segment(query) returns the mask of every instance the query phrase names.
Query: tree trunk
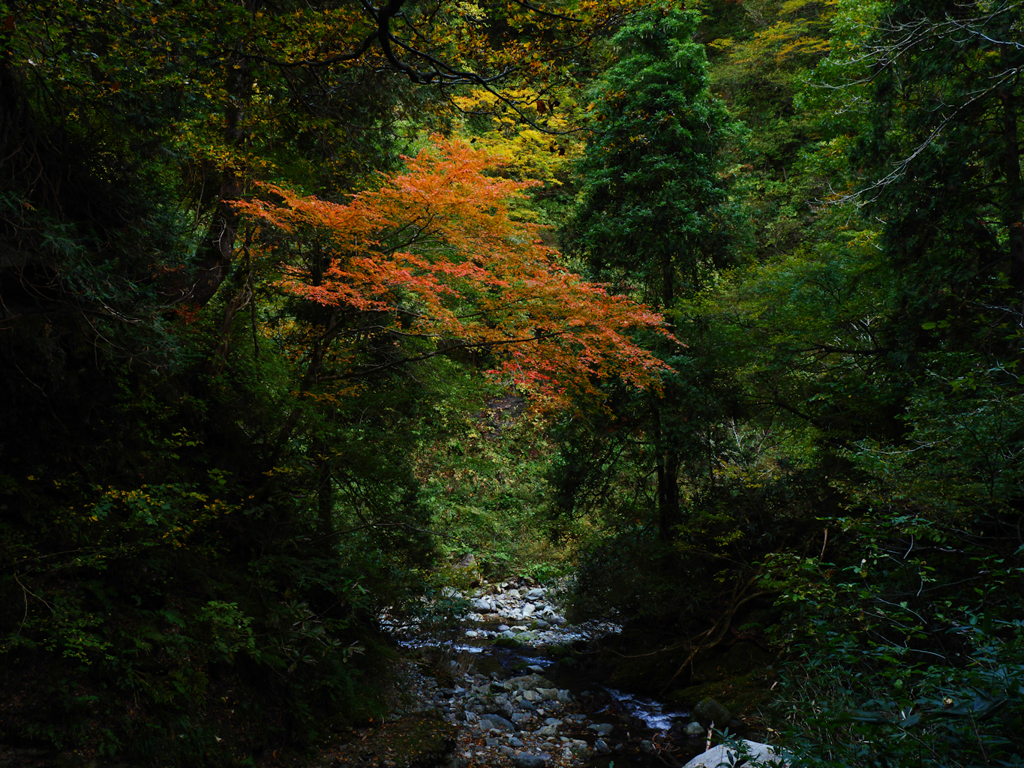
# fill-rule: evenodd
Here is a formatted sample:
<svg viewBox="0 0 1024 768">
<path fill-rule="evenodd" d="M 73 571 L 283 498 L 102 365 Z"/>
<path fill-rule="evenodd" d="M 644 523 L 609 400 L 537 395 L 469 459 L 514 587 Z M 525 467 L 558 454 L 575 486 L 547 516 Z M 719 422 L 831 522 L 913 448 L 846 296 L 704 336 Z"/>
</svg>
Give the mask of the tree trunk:
<svg viewBox="0 0 1024 768">
<path fill-rule="evenodd" d="M 200 305 L 206 304 L 214 295 L 228 274 L 233 260 L 239 217 L 231 203 L 240 197 L 244 182 L 232 168 L 218 169 L 220 180 L 215 198 L 215 210 L 205 243 L 201 251 L 202 259 L 198 266 L 190 288 L 183 300 Z M 250 63 L 247 57 L 235 55 L 226 84 L 229 102 L 225 109 L 225 141 L 230 146 L 240 146 L 246 137 L 241 119 L 251 96 L 253 81 Z"/>
<path fill-rule="evenodd" d="M 1022 179 L 1020 165 L 1020 148 L 1017 105 L 1012 89 L 1007 88 L 1001 95 L 1003 111 L 1003 163 L 1007 193 L 1004 211 L 1008 237 L 1011 285 L 1019 292 L 1024 293 L 1024 185 Z"/>
<path fill-rule="evenodd" d="M 662 407 L 655 403 L 654 410 L 657 490 L 659 539 L 666 542 L 671 541 L 676 537 L 676 528 L 681 522 L 681 513 L 679 499 L 678 474 L 681 463 L 679 451 L 666 436 L 662 423 L 663 417 Z"/>
<path fill-rule="evenodd" d="M 317 485 L 316 490 L 317 495 L 318 533 L 322 536 L 327 537 L 335 531 L 334 513 L 334 491 L 330 459 L 328 455 L 328 445 L 320 438 L 315 438 L 311 446 L 312 460 L 315 464 L 316 468 Z"/>
</svg>

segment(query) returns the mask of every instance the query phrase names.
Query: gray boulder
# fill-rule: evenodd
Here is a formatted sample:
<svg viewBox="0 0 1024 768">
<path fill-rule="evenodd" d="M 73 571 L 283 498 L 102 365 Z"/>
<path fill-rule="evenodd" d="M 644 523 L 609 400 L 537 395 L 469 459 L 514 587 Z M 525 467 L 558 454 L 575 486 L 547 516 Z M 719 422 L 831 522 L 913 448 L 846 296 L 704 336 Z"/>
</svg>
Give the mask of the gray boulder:
<svg viewBox="0 0 1024 768">
<path fill-rule="evenodd" d="M 512 759 L 513 766 L 516 768 L 546 768 L 550 761 L 550 755 L 546 753 L 538 755 L 527 753 L 518 753 Z"/>
<path fill-rule="evenodd" d="M 694 708 L 692 714 L 695 720 L 707 729 L 713 722 L 721 728 L 726 726 L 732 719 L 732 714 L 723 706 L 713 699 L 709 697 L 701 700 Z"/>
<path fill-rule="evenodd" d="M 472 605 L 473 609 L 480 613 L 492 613 L 496 610 L 494 604 L 489 598 L 477 598 L 472 601 Z"/>
<path fill-rule="evenodd" d="M 496 728 L 504 731 L 511 732 L 516 730 L 514 725 L 508 720 L 500 715 L 491 713 L 488 713 L 481 716 L 479 723 L 480 728 Z"/>
<path fill-rule="evenodd" d="M 693 758 L 682 768 L 729 768 L 737 764 L 742 756 L 748 761 L 743 763 L 744 768 L 786 768 L 789 764 L 783 757 L 781 753 L 768 745 L 743 739 L 746 755 L 741 755 L 736 750 L 724 745 L 717 746 Z"/>
<path fill-rule="evenodd" d="M 507 686 L 511 686 L 510 690 L 520 690 L 533 689 L 542 686 L 550 685 L 550 681 L 538 674 L 531 674 L 509 679 L 505 681 Z"/>
<path fill-rule="evenodd" d="M 690 723 L 684 727 L 683 731 L 685 735 L 693 737 L 705 735 L 706 729 L 700 723 L 695 721 Z"/>
</svg>

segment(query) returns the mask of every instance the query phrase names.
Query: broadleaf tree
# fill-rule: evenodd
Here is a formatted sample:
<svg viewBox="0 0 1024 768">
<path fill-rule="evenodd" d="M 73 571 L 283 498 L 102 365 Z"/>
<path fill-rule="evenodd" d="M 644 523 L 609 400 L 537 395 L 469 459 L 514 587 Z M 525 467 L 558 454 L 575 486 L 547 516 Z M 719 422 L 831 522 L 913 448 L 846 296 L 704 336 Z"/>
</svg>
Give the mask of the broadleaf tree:
<svg viewBox="0 0 1024 768">
<path fill-rule="evenodd" d="M 541 242 L 538 225 L 516 220 L 509 204 L 533 184 L 485 174 L 501 161 L 463 142 L 434 137 L 433 145 L 407 161 L 407 171 L 389 177 L 381 186 L 356 195 L 344 205 L 267 186 L 268 196 L 237 207 L 274 230 L 298 236 L 317 229 L 325 234 L 320 246 L 328 253 L 326 266 L 319 270 L 286 261 L 293 241 L 268 239 L 268 258 L 283 258 L 281 285 L 290 294 L 334 312 L 310 356 L 309 384 L 363 378 L 377 371 L 463 350 L 485 351 L 493 361 L 493 373 L 546 399 L 551 407 L 567 404 L 571 397 L 596 397 L 600 380 L 615 376 L 638 388 L 655 387 L 664 364 L 632 339 L 630 334 L 644 328 L 673 341 L 658 313 L 582 279 L 559 264 L 557 251 Z M 368 339 L 387 340 L 395 354 L 386 360 L 361 361 L 358 354 Z"/>
</svg>

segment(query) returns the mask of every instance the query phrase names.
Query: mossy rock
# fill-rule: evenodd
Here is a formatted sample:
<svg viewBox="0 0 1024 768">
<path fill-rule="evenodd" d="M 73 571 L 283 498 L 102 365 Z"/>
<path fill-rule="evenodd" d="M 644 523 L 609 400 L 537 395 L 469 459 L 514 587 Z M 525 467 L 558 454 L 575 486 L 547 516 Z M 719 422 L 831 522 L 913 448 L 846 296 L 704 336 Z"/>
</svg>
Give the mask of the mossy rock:
<svg viewBox="0 0 1024 768">
<path fill-rule="evenodd" d="M 360 733 L 349 743 L 341 745 L 334 751 L 335 765 L 370 766 L 377 768 L 433 768 L 445 764 L 456 743 L 456 727 L 436 712 L 426 712 L 407 715 Z"/>
<path fill-rule="evenodd" d="M 717 700 L 737 717 L 749 716 L 770 701 L 770 676 L 766 670 L 741 674 L 674 690 L 665 698 L 673 704 L 691 706 L 697 702 L 709 698 Z"/>
</svg>

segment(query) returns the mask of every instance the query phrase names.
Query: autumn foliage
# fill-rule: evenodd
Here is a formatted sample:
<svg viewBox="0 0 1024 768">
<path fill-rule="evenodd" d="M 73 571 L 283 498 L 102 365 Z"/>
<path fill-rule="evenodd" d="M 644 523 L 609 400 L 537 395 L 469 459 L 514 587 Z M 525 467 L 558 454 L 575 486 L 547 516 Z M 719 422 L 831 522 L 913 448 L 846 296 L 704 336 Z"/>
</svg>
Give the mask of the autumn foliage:
<svg viewBox="0 0 1024 768">
<path fill-rule="evenodd" d="M 559 253 L 542 242 L 538 225 L 516 220 L 511 206 L 536 182 L 511 180 L 490 174 L 501 161 L 463 142 L 434 136 L 430 147 L 407 161 L 406 172 L 387 177 L 379 187 L 354 195 L 346 205 L 300 195 L 279 186 L 263 185 L 261 198 L 238 206 L 252 218 L 294 238 L 293 249 L 314 229 L 327 244 L 329 263 L 319 276 L 294 261 L 284 264 L 280 284 L 286 291 L 323 306 L 374 317 L 373 332 L 431 344 L 427 355 L 457 348 L 487 349 L 498 362 L 492 372 L 559 403 L 568 394 L 595 393 L 597 380 L 615 376 L 637 387 L 655 387 L 662 364 L 633 340 L 630 333 L 645 328 L 664 333 L 662 316 L 622 296 L 609 295 L 603 287 L 588 282 L 559 264 Z"/>
</svg>

